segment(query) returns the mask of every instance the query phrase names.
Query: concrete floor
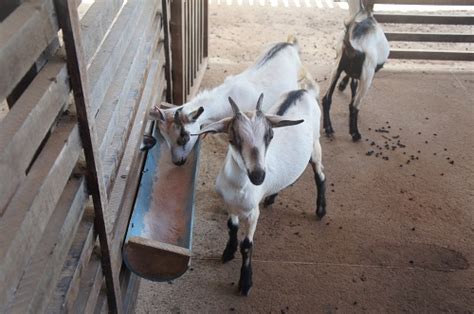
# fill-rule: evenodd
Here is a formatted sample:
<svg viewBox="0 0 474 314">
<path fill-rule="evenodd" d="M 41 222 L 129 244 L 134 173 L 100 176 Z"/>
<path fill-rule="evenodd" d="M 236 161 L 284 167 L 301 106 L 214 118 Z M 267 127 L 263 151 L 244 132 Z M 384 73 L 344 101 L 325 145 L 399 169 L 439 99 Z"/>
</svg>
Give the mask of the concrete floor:
<svg viewBox="0 0 474 314">
<path fill-rule="evenodd" d="M 328 181 L 328 214 L 321 222 L 315 220 L 315 189 L 312 173 L 309 168 L 295 184 L 282 192 L 273 206 L 262 210 L 255 238 L 254 260 L 254 286 L 249 297 L 237 296 L 237 285 L 241 260 L 237 258 L 224 266 L 219 260 L 227 239 L 226 218 L 223 203 L 214 191 L 214 180 L 224 158 L 227 142 L 223 136 L 208 136 L 203 143 L 197 191 L 192 268 L 179 279 L 168 283 L 142 282 L 136 309 L 137 313 L 179 312 L 186 313 L 258 312 L 285 313 L 409 312 L 416 313 L 459 312 L 474 312 L 474 101 L 474 72 L 464 71 L 458 72 L 415 69 L 411 71 L 398 66 L 388 66 L 378 74 L 361 110 L 359 126 L 363 137 L 360 143 L 351 143 L 348 131 L 348 113 L 349 93 L 335 92 L 332 115 L 336 136 L 334 141 L 322 136 L 323 160 Z M 242 71 L 249 64 L 226 62 L 236 56 L 216 48 L 203 82 L 204 89 L 219 85 L 225 76 Z M 327 87 L 330 67 L 310 64 L 310 68 L 324 92 Z M 219 47 L 219 39 L 211 36 L 211 47 Z M 382 152 L 383 156 L 365 155 L 371 150 Z M 391 148 L 398 140 L 407 147 Z M 389 133 L 375 132 L 383 126 Z M 259 51 L 249 51 L 249 59 Z"/>
</svg>

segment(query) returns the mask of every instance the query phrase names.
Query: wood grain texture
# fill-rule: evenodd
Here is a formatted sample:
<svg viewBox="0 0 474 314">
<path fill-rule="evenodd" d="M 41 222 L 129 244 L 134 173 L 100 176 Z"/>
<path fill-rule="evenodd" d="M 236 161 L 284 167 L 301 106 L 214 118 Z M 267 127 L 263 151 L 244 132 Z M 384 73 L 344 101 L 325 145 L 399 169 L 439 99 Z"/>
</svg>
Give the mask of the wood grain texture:
<svg viewBox="0 0 474 314">
<path fill-rule="evenodd" d="M 88 189 L 92 196 L 95 214 L 95 229 L 99 236 L 102 267 L 104 274 L 107 287 L 108 301 L 110 311 L 121 313 L 121 309 L 119 297 L 121 294 L 118 279 L 118 275 L 113 272 L 110 261 L 110 242 L 106 228 L 104 211 L 107 203 L 107 199 L 106 190 L 102 180 L 102 167 L 98 153 L 98 149 L 94 118 L 89 99 L 86 66 L 84 58 L 82 54 L 83 50 L 80 38 L 80 27 L 78 14 L 74 1 L 67 1 L 55 0 L 55 7 L 58 14 L 58 20 L 63 32 L 63 35 L 67 57 L 67 65 L 74 97 L 80 130 L 81 138 L 84 149 L 87 166 L 87 177 Z"/>
<path fill-rule="evenodd" d="M 373 15 L 377 21 L 381 23 L 392 23 L 415 24 L 436 24 L 459 25 L 474 25 L 474 16 L 464 15 L 429 15 L 407 14 L 394 14 L 377 13 Z"/>
<path fill-rule="evenodd" d="M 94 223 L 94 210 L 90 208 L 86 210 L 67 256 L 66 261 L 60 271 L 59 280 L 48 304 L 46 313 L 58 313 L 71 312 L 78 295 L 81 277 L 85 270 L 91 256 L 97 237 L 93 227 Z"/>
<path fill-rule="evenodd" d="M 431 60 L 446 60 L 469 61 L 474 61 L 474 52 L 460 51 L 456 51 L 448 50 L 450 51 L 430 50 L 411 50 L 395 49 L 391 49 L 390 53 L 389 58 L 398 59 L 408 59 Z"/>
<path fill-rule="evenodd" d="M 98 0 L 100 1 L 95 1 L 82 18 L 80 22 L 81 26 L 81 33 L 84 51 L 84 57 L 87 64 L 89 66 L 97 50 L 101 48 L 101 44 L 111 27 L 114 20 L 122 7 L 124 0 Z"/>
<path fill-rule="evenodd" d="M 14 297 L 14 301 L 8 306 L 8 312 L 21 313 L 43 312 L 44 311 L 51 294 L 55 287 L 60 274 L 58 270 L 62 268 L 80 222 L 84 211 L 85 203 L 88 197 L 85 184 L 85 176 L 82 175 L 77 178 L 71 178 L 64 190 L 64 191 L 39 243 L 28 265 L 24 270 L 24 274 L 16 291 Z"/>
<path fill-rule="evenodd" d="M 474 34 L 467 34 L 445 33 L 430 33 L 408 32 L 387 32 L 385 34 L 388 40 L 393 41 L 401 41 L 424 42 L 462 42 L 467 43 L 474 42 Z"/>
<path fill-rule="evenodd" d="M 135 29 L 139 23 L 146 1 L 129 1 L 121 11 L 115 22 L 103 42 L 97 54 L 87 70 L 87 74 L 89 85 L 87 91 L 90 98 L 91 112 L 96 115 L 103 101 L 109 86 L 113 83 L 120 83 L 114 79 L 119 66 L 129 44 Z"/>
<path fill-rule="evenodd" d="M 58 26 L 55 18 L 53 4 L 52 0 L 36 0 L 25 2 L 22 4 L 0 24 L 0 74 L 0 100 L 4 100 L 35 62 L 42 52 L 57 36 Z"/>
<path fill-rule="evenodd" d="M 0 216 L 4 212 L 13 195 L 26 176 L 26 172 L 37 149 L 67 100 L 69 92 L 69 85 L 65 63 L 57 58 L 49 62 L 37 76 L 19 99 L 16 104 L 9 112 L 0 125 L 0 159 L 0 177 L 11 178 L 0 185 Z"/>
<path fill-rule="evenodd" d="M 78 160 L 81 148 L 77 124 L 74 120 L 68 119 L 59 124 L 41 152 L 24 182 L 20 187 L 7 208 L 0 222 L 0 263 L 0 304 L 6 305 L 12 299 L 14 291 L 18 284 L 22 274 L 38 243 L 51 215 L 54 210 L 73 168 Z"/>
</svg>

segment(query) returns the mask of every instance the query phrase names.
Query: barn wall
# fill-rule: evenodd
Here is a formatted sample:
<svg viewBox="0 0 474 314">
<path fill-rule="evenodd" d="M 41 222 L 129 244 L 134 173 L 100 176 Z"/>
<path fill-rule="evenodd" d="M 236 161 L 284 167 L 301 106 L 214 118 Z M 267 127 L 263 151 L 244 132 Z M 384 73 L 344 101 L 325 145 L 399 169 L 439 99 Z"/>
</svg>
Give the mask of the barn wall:
<svg viewBox="0 0 474 314">
<path fill-rule="evenodd" d="M 36 313 L 79 312 L 127 312 L 133 309 L 139 280 L 122 265 L 121 247 L 136 193 L 145 155 L 138 150 L 143 135 L 152 127 L 145 117 L 150 106 L 164 100 L 173 101 L 172 79 L 174 71 L 172 61 L 187 68 L 190 59 L 172 56 L 171 47 L 177 43 L 171 39 L 180 28 L 170 29 L 171 12 L 176 5 L 185 6 L 185 0 L 99 0 L 82 2 L 78 0 L 35 0 L 26 2 L 10 0 L 0 4 L 3 19 L 0 28 L 0 178 L 0 312 Z M 187 85 L 196 90 L 205 56 L 195 57 L 190 77 L 195 80 Z M 195 46 L 207 51 L 207 41 L 194 36 Z M 207 16 L 201 9 L 201 26 Z M 186 52 L 189 48 L 187 42 L 181 49 Z M 175 90 L 179 93 L 184 89 L 178 85 Z"/>
</svg>

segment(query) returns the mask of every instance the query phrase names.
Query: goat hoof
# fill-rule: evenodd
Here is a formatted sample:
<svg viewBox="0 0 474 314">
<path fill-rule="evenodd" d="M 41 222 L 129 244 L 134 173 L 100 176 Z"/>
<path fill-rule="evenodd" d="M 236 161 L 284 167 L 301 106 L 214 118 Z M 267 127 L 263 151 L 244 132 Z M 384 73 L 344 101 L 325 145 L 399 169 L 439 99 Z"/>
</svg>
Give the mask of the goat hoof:
<svg viewBox="0 0 474 314">
<path fill-rule="evenodd" d="M 333 137 L 334 133 L 334 131 L 332 127 L 329 127 L 325 128 L 325 133 L 327 137 Z"/>
<path fill-rule="evenodd" d="M 338 87 L 339 91 L 343 92 L 345 89 L 347 85 L 347 83 L 343 83 L 343 81 L 340 82 L 342 83 L 339 83 Z"/>
<path fill-rule="evenodd" d="M 243 296 L 248 296 L 251 290 L 252 286 L 252 282 L 247 280 L 241 280 L 239 283 L 239 288 L 238 286 L 239 294 Z"/>
<path fill-rule="evenodd" d="M 326 211 L 325 207 L 321 206 L 322 207 L 319 207 L 316 211 L 317 220 L 322 220 L 322 218 L 326 215 Z"/>
<path fill-rule="evenodd" d="M 359 141 L 361 138 L 361 137 L 360 133 L 356 133 L 352 134 L 352 141 L 355 142 Z"/>
<path fill-rule="evenodd" d="M 222 263 L 226 263 L 234 259 L 235 257 L 236 247 L 235 249 L 228 247 L 226 247 L 222 255 L 221 259 Z"/>
</svg>

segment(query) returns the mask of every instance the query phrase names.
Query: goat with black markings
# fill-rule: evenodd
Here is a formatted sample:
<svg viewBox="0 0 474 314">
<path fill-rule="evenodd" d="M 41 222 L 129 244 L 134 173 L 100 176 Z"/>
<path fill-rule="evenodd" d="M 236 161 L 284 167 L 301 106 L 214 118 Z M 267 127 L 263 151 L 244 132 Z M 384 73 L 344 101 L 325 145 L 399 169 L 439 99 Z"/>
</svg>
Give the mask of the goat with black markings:
<svg viewBox="0 0 474 314">
<path fill-rule="evenodd" d="M 240 244 L 242 263 L 239 284 L 239 293 L 247 296 L 252 286 L 252 271 L 251 262 L 254 236 L 260 212 L 259 205 L 263 198 L 275 196 L 278 192 L 291 184 L 301 176 L 309 162 L 312 166 L 317 187 L 316 215 L 320 219 L 326 214 L 325 187 L 325 176 L 323 172 L 321 147 L 319 142 L 320 112 L 317 100 L 319 96 L 316 84 L 312 89 L 304 89 L 292 91 L 281 96 L 280 101 L 265 114 L 261 111 L 263 93 L 258 100 L 255 112 L 242 112 L 230 96 L 229 99 L 234 115 L 204 127 L 198 134 L 227 132 L 230 143 L 223 167 L 216 180 L 216 189 L 227 205 L 228 215 L 229 239 L 221 259 L 224 263 L 233 259 L 238 247 L 238 238 L 239 220 L 246 221 L 245 238 Z"/>
<path fill-rule="evenodd" d="M 363 6 L 362 0 L 348 0 L 351 19 L 346 25 L 346 30 L 342 42 L 341 47 L 338 52 L 337 65 L 333 72 L 329 88 L 323 99 L 323 126 L 327 135 L 330 136 L 334 133 L 330 118 L 330 108 L 332 101 L 332 96 L 338 80 L 343 71 L 346 75 L 339 85 L 339 90 L 343 91 L 351 78 L 352 97 L 349 106 L 350 117 L 349 120 L 349 132 L 354 142 L 360 140 L 361 136 L 358 129 L 358 115 L 360 108 L 361 101 L 368 91 L 376 72 L 382 68 L 388 57 L 390 48 L 385 35 L 381 27 L 374 18 L 371 11 Z"/>
<path fill-rule="evenodd" d="M 157 120 L 160 132 L 170 147 L 173 163 L 179 166 L 184 164 L 189 154 L 197 141 L 197 137 L 190 137 L 190 133 L 197 133 L 202 126 L 230 116 L 233 112 L 225 104 L 229 96 L 243 104 L 243 110 L 252 110 L 253 108 L 245 107 L 258 97 L 261 92 L 265 93 L 266 99 L 262 107 L 265 111 L 275 102 L 282 93 L 298 88 L 298 79 L 302 69 L 296 37 L 289 36 L 288 41 L 274 44 L 261 55 L 254 64 L 240 74 L 227 77 L 223 84 L 209 91 L 203 91 L 189 102 L 179 107 L 164 109 L 156 107 L 150 112 L 150 119 Z"/>
</svg>

